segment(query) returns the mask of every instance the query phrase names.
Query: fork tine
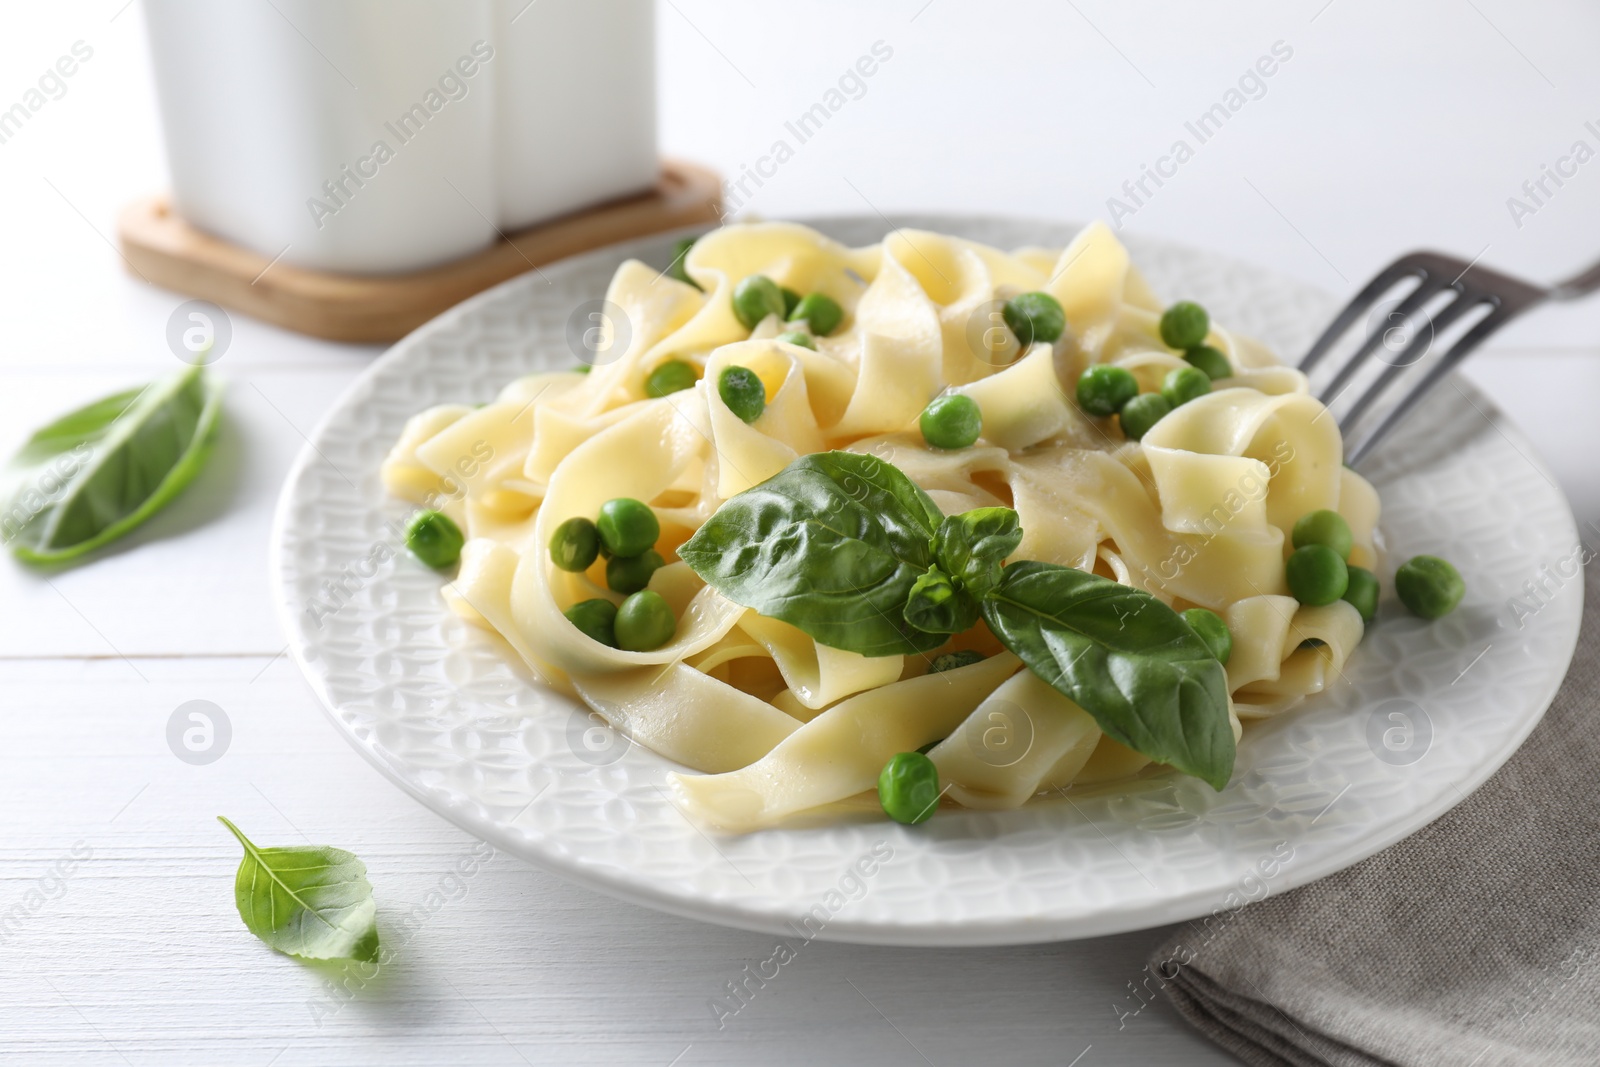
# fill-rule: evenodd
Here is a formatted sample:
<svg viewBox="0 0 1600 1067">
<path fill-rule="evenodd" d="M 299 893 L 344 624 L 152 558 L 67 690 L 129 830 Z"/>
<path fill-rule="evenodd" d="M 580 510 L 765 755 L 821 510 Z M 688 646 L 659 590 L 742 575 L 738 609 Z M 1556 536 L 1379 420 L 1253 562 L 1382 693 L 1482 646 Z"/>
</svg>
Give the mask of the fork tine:
<svg viewBox="0 0 1600 1067">
<path fill-rule="evenodd" d="M 1485 297 L 1464 294 L 1459 290 L 1445 288 L 1440 292 L 1455 292 L 1457 296 L 1431 319 L 1430 335 L 1425 343 L 1420 335 L 1414 336 L 1410 342 L 1350 407 L 1340 422 L 1341 430 L 1348 436 L 1358 424 L 1362 416 L 1393 384 L 1402 373 L 1427 354 L 1425 346 L 1431 346 L 1433 339 L 1447 330 L 1464 315 L 1485 302 Z"/>
<path fill-rule="evenodd" d="M 1414 261 L 1417 254 L 1413 253 L 1395 261 L 1377 275 L 1353 298 L 1349 301 L 1301 360 L 1298 369 L 1308 374 L 1356 320 L 1381 296 L 1404 278 L 1410 276 L 1427 276 L 1426 268 Z"/>
<path fill-rule="evenodd" d="M 1519 313 L 1522 308 L 1506 307 L 1497 300 L 1489 300 L 1495 308 L 1467 332 L 1442 356 L 1372 432 L 1361 440 L 1348 454 L 1346 461 L 1353 465 L 1358 462 L 1410 412 L 1412 408 L 1486 338 Z"/>
<path fill-rule="evenodd" d="M 1366 363 L 1371 355 L 1383 342 L 1385 335 L 1383 329 L 1370 332 L 1361 344 L 1322 391 L 1319 398 L 1325 404 L 1332 404 Z M 1409 294 L 1390 312 L 1390 316 L 1398 316 L 1401 321 L 1406 321 L 1431 299 L 1444 289 L 1430 273 L 1424 272 L 1418 286 Z"/>
</svg>

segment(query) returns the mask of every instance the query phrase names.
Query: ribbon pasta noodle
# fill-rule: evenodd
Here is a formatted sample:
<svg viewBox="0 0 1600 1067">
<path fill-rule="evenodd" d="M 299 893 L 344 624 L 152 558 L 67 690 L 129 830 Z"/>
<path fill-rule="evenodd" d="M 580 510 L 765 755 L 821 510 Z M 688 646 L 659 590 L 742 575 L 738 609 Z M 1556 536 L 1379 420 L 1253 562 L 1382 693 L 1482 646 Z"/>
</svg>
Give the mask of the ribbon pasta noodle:
<svg viewBox="0 0 1600 1067">
<path fill-rule="evenodd" d="M 1225 355 L 1233 372 L 1130 442 L 1111 420 L 1087 416 L 1064 386 L 1093 364 L 1117 364 L 1149 390 L 1182 361 L 1159 338 L 1160 305 L 1109 228 L 1094 223 L 1061 252 L 1025 249 L 1010 253 L 933 232 L 897 231 L 877 246 L 849 249 L 799 224 L 729 225 L 698 240 L 684 263 L 697 288 L 631 260 L 617 270 L 605 297 L 627 320 L 592 371 L 531 374 L 482 407 L 443 404 L 412 417 L 381 469 L 390 494 L 443 509 L 467 534 L 459 575 L 444 588 L 447 604 L 467 621 L 498 633 L 544 682 L 579 697 L 623 733 L 688 769 L 671 777 L 680 803 L 703 824 L 741 833 L 871 790 L 891 755 L 927 746 L 951 801 L 977 809 L 1014 809 L 1042 791 L 1126 778 L 1151 762 L 1103 733 L 1090 715 L 1027 669 L 981 624 L 927 655 L 868 656 L 821 645 L 794 626 L 735 604 L 704 583 L 675 552 L 725 502 L 813 452 L 866 451 L 900 468 L 947 515 L 982 507 L 1015 508 L 1024 536 L 1014 557 L 1078 568 L 1145 591 L 1177 610 L 1203 606 L 1225 619 L 1234 643 L 1226 668 L 1232 727 L 1285 712 L 1335 679 L 1364 631 L 1359 611 L 1344 601 L 1308 608 L 1289 596 L 1283 568 L 1295 519 L 1318 508 L 1338 511 L 1353 532 L 1352 565 L 1376 564 L 1377 493 L 1343 463 L 1340 435 L 1297 371 L 1278 366 L 1261 346 L 1214 326 L 1208 341 Z M 674 636 L 652 651 L 622 651 L 586 636 L 563 613 L 579 601 L 623 599 L 607 587 L 604 560 L 578 574 L 555 568 L 547 547 L 561 522 L 626 496 L 648 503 L 659 518 L 662 565 L 648 580 L 678 619 Z M 808 347 L 778 339 L 786 327 L 775 314 L 749 329 L 733 311 L 733 287 L 756 273 L 800 293 L 824 293 L 844 310 L 843 326 Z M 993 302 L 1036 290 L 1059 300 L 1068 326 L 1057 342 L 1023 345 L 984 318 Z M 947 389 L 971 398 L 982 412 L 983 440 L 948 452 L 926 444 L 916 424 L 929 400 Z M 767 406 L 748 424 L 723 401 L 715 384 L 726 367 L 747 368 L 761 383 Z M 667 359 L 689 363 L 700 379 L 694 387 L 651 398 L 649 375 Z M 972 648 L 984 659 L 930 674 L 936 654 Z M 996 757 L 996 735 L 1015 749 Z"/>
</svg>

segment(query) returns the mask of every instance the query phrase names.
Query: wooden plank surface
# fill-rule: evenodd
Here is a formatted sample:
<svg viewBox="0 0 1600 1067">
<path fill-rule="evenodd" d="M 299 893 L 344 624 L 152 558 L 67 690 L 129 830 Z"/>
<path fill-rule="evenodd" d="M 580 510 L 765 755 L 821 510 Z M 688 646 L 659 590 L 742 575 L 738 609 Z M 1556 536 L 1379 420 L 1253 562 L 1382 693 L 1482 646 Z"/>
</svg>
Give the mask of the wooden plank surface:
<svg viewBox="0 0 1600 1067">
<path fill-rule="evenodd" d="M 1089 1045 L 1143 1062 L 1228 1063 L 1157 1006 L 1120 1019 L 1137 1004 L 1127 989 L 1161 930 L 1078 943 L 988 950 L 911 950 L 811 943 L 722 1028 L 707 1005 L 746 964 L 772 955 L 774 938 L 666 916 L 581 889 L 485 847 L 402 795 L 335 736 L 289 663 L 253 657 L 201 659 L 63 660 L 0 664 L 7 711 L 0 725 L 0 809 L 9 812 L 0 859 L 0 918 L 21 905 L 27 913 L 0 926 L 0 1059 L 39 1064 L 236 1064 L 639 1063 L 725 1064 L 922 1063 L 918 1050 L 940 1063 L 1068 1063 Z M 380 932 L 397 950 L 395 962 L 366 981 L 273 953 L 242 928 L 231 899 L 239 848 L 214 818 L 226 813 L 260 844 L 333 843 L 364 858 L 378 899 Z M 233 740 L 214 764 L 191 767 L 167 747 L 166 723 L 178 704 L 210 700 L 229 717 Z"/>
</svg>

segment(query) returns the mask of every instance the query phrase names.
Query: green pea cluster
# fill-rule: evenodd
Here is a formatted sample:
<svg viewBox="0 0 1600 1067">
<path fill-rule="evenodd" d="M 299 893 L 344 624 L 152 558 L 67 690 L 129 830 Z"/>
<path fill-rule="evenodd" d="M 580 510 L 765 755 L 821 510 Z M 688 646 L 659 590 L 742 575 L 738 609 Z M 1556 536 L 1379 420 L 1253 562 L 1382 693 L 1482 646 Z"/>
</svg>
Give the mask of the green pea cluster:
<svg viewBox="0 0 1600 1067">
<path fill-rule="evenodd" d="M 1291 539 L 1294 550 L 1285 564 L 1286 579 L 1292 595 L 1301 603 L 1310 606 L 1328 605 L 1346 597 L 1349 591 L 1350 568 L 1347 562 L 1353 543 L 1352 534 L 1345 520 L 1335 511 L 1325 509 L 1303 514 L 1292 529 Z M 1366 608 L 1375 611 L 1375 594 L 1371 605 L 1351 601 L 1363 615 L 1364 622 L 1370 617 Z"/>
<path fill-rule="evenodd" d="M 1210 331 L 1209 316 L 1205 309 L 1193 301 L 1180 301 L 1166 309 L 1159 322 L 1159 332 L 1163 342 L 1168 346 L 1184 353 L 1184 359 L 1207 376 L 1209 381 L 1233 376 L 1231 363 L 1221 351 L 1204 343 Z"/>
<path fill-rule="evenodd" d="M 1293 527 L 1291 539 L 1294 550 L 1285 564 L 1286 579 L 1292 595 L 1301 603 L 1311 606 L 1325 605 L 1343 599 L 1355 606 L 1366 625 L 1376 613 L 1379 589 L 1376 577 L 1367 569 L 1349 565 L 1347 561 L 1353 545 L 1352 534 L 1345 520 L 1335 511 L 1323 509 L 1302 516 Z"/>
<path fill-rule="evenodd" d="M 673 638 L 677 621 L 663 596 L 646 588 L 654 572 L 664 565 L 664 559 L 654 546 L 660 535 L 660 523 L 650 506 L 633 498 L 617 498 L 602 504 L 597 521 L 578 516 L 565 520 L 555 529 L 548 548 L 554 566 L 573 573 L 586 571 L 603 555 L 606 559 L 605 574 L 608 588 L 624 597 L 619 606 L 606 598 L 593 598 L 575 604 L 565 612 L 566 619 L 587 636 L 603 644 L 629 651 L 648 651 L 659 647 Z"/>
<path fill-rule="evenodd" d="M 1080 407 L 1089 414 L 1105 418 L 1115 414 L 1124 433 L 1130 440 L 1139 440 L 1170 411 L 1211 391 L 1211 381 L 1232 375 L 1231 365 L 1221 352 L 1203 343 L 1209 331 L 1209 319 L 1205 309 L 1191 302 L 1181 302 L 1168 308 L 1161 318 L 1160 331 L 1164 342 L 1172 347 L 1186 350 L 1184 358 L 1189 366 L 1174 369 L 1165 376 L 1159 391 L 1140 395 L 1136 378 L 1125 368 L 1102 364 L 1088 367 L 1079 378 L 1076 391 Z"/>
<path fill-rule="evenodd" d="M 1291 593 L 1302 605 L 1321 606 L 1343 599 L 1357 609 L 1364 624 L 1370 624 L 1376 613 L 1380 590 L 1378 579 L 1370 570 L 1347 563 L 1354 541 L 1347 522 L 1335 511 L 1323 509 L 1301 516 L 1290 533 L 1293 550 L 1285 565 L 1285 577 Z M 1425 619 L 1437 619 L 1455 608 L 1464 594 L 1464 582 L 1454 566 L 1435 556 L 1419 555 L 1404 563 L 1396 573 L 1396 591 L 1405 608 Z"/>
<path fill-rule="evenodd" d="M 815 349 L 814 337 L 826 337 L 835 332 L 843 321 L 844 311 L 837 301 L 823 293 L 815 292 L 803 296 L 795 290 L 780 286 L 769 277 L 759 274 L 746 277 L 735 286 L 731 296 L 732 308 L 737 319 L 747 329 L 753 329 L 771 315 L 795 327 L 781 335 L 780 340 Z"/>
</svg>

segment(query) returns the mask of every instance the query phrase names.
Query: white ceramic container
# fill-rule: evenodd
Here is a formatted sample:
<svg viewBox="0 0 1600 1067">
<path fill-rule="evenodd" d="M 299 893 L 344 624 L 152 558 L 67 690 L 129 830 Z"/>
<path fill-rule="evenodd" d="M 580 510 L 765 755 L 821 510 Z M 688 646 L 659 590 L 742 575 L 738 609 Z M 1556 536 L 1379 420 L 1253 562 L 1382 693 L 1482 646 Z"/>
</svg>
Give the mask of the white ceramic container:
<svg viewBox="0 0 1600 1067">
<path fill-rule="evenodd" d="M 201 228 L 285 263 L 344 273 L 396 273 L 438 265 L 485 247 L 501 233 L 649 186 L 656 176 L 653 16 L 647 0 L 144 0 L 177 213 Z"/>
<path fill-rule="evenodd" d="M 502 227 L 513 229 L 650 186 L 657 176 L 659 161 L 656 141 L 654 7 L 650 0 L 536 0 L 497 0 L 495 77 L 497 87 L 496 144 L 499 217 Z"/>
</svg>

